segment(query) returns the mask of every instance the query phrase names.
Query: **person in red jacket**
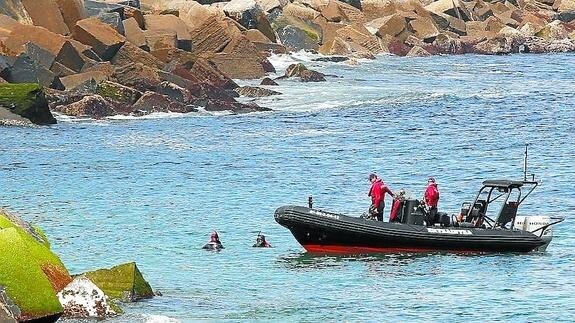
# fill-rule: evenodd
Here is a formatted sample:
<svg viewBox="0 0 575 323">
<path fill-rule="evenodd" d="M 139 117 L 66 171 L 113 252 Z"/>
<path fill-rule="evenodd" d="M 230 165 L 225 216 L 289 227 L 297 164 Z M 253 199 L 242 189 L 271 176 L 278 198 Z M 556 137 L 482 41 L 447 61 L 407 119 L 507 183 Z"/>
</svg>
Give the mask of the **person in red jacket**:
<svg viewBox="0 0 575 323">
<path fill-rule="evenodd" d="M 428 226 L 432 226 L 436 222 L 437 210 L 438 203 L 440 196 L 435 179 L 434 177 L 429 177 L 423 199 L 423 202 L 427 211 L 426 222 Z"/>
<path fill-rule="evenodd" d="M 386 186 L 382 180 L 373 173 L 369 175 L 369 181 L 371 182 L 371 186 L 368 195 L 372 201 L 370 208 L 370 210 L 374 210 L 375 215 L 378 221 L 383 221 L 383 212 L 385 207 L 385 203 L 384 196 L 386 192 L 392 197 L 394 196 L 391 190 Z"/>
</svg>

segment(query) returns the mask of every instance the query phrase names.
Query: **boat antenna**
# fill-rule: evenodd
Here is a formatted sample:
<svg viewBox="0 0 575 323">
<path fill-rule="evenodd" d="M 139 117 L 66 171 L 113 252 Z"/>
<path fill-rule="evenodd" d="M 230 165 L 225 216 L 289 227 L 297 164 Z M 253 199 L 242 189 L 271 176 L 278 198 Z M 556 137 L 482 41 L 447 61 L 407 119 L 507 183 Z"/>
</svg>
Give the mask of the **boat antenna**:
<svg viewBox="0 0 575 323">
<path fill-rule="evenodd" d="M 310 209 L 313 208 L 313 198 L 314 197 L 310 196 L 308 198 L 308 206 Z"/>
<path fill-rule="evenodd" d="M 528 147 L 529 143 L 525 144 L 524 158 L 524 162 L 523 169 L 524 177 L 523 181 L 526 182 L 527 180 L 527 165 L 528 151 Z"/>
</svg>

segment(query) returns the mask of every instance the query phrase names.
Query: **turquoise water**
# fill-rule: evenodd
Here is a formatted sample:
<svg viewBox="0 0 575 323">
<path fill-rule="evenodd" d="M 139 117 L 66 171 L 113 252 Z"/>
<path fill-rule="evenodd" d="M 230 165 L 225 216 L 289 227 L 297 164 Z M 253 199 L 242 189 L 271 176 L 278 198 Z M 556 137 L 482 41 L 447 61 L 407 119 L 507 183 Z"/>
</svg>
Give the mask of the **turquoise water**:
<svg viewBox="0 0 575 323">
<path fill-rule="evenodd" d="M 99 121 L 62 119 L 58 125 L 39 128 L 0 128 L 0 204 L 43 227 L 51 240 L 52 246 L 73 273 L 134 261 L 162 297 L 125 306 L 126 314 L 109 322 L 196 321 L 475 321 L 575 321 L 575 285 L 573 281 L 575 196 L 574 55 L 463 56 L 416 59 L 385 57 L 355 65 L 310 62 L 306 55 L 273 58 L 278 69 L 297 59 L 322 72 L 337 75 L 321 85 L 286 81 L 276 89 L 285 95 L 256 101 L 275 112 L 237 116 L 211 115 Z M 462 202 L 472 199 L 484 178 L 521 178 L 524 143 L 531 143 L 529 171 L 544 182 L 519 212 L 523 214 L 567 215 L 567 220 L 555 228 L 555 237 L 546 253 L 474 255 L 431 254 L 340 257 L 308 256 L 286 229 L 273 222 L 273 210 L 284 204 L 306 204 L 308 195 L 314 195 L 315 207 L 359 215 L 369 205 L 367 174 L 376 170 L 393 189 L 405 188 L 419 197 L 429 176 L 436 176 L 441 193 L 440 210 L 455 213 Z M 200 250 L 214 228 L 218 231 L 226 249 L 218 253 Z M 273 249 L 250 248 L 260 230 L 267 235 Z"/>
</svg>

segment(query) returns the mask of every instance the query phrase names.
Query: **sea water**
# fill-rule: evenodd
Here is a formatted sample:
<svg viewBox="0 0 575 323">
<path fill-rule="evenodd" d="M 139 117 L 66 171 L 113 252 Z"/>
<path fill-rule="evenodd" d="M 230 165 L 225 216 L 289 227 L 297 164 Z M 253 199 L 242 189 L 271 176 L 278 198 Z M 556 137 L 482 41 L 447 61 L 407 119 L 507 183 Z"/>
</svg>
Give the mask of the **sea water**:
<svg viewBox="0 0 575 323">
<path fill-rule="evenodd" d="M 284 94 L 254 101 L 275 111 L 248 115 L 172 114 L 130 119 L 123 118 L 98 121 L 59 117 L 58 125 L 35 128 L 0 128 L 0 204 L 45 229 L 53 247 L 73 274 L 135 260 L 143 274 L 161 296 L 124 306 L 126 314 L 109 322 L 282 321 L 414 321 L 525 321 L 575 321 L 574 247 L 575 189 L 575 108 L 574 55 L 442 56 L 423 58 L 380 57 L 357 64 L 312 62 L 310 55 L 298 54 L 271 58 L 280 75 L 287 65 L 296 61 L 329 75 L 325 83 L 305 83 L 286 79 L 273 89 Z M 436 177 L 441 194 L 440 211 L 456 214 L 462 202 L 471 201 L 484 179 L 522 179 L 523 154 L 525 145 L 530 143 L 528 171 L 543 183 L 520 208 L 520 215 L 566 215 L 566 221 L 556 226 L 552 243 L 545 253 L 468 255 L 436 253 L 351 256 L 308 256 L 289 231 L 273 221 L 275 208 L 288 204 L 307 205 L 308 196 L 313 196 L 317 208 L 358 216 L 369 207 L 367 174 L 376 171 L 393 190 L 404 188 L 415 197 L 422 196 L 428 176 Z M 225 247 L 220 253 L 201 250 L 212 230 L 217 230 Z M 260 230 L 274 247 L 260 250 L 251 247 Z"/>
</svg>

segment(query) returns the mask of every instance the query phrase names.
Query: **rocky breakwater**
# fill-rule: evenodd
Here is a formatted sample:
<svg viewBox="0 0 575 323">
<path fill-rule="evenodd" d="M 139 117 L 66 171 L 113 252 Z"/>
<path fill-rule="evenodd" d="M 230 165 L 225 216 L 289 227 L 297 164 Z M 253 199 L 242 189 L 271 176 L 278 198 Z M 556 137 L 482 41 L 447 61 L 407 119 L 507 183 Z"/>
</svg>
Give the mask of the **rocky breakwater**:
<svg viewBox="0 0 575 323">
<path fill-rule="evenodd" d="M 104 318 L 119 315 L 123 312 L 116 302 L 133 302 L 145 298 L 154 297 L 151 287 L 144 279 L 135 263 L 129 263 L 106 269 L 86 273 L 72 277 L 57 255 L 50 250 L 50 243 L 41 229 L 24 221 L 15 215 L 0 209 L 0 267 L 0 322 L 56 322 L 60 317 L 71 318 Z"/>
<path fill-rule="evenodd" d="M 232 79 L 259 78 L 274 70 L 262 48 L 275 48 L 280 52 L 284 46 L 274 44 L 261 33 L 256 35 L 226 15 L 223 10 L 201 5 L 192 1 L 179 2 L 179 6 L 147 11 L 140 10 L 139 1 L 45 0 L 2 0 L 0 4 L 0 82 L 17 83 L 35 83 L 43 86 L 51 111 L 70 115 L 100 118 L 120 114 L 137 116 L 157 112 L 193 112 L 203 108 L 208 111 L 229 111 L 233 113 L 241 113 L 269 110 L 254 104 L 244 104 L 236 101 L 238 85 Z M 263 37 L 267 41 L 252 41 L 249 37 Z M 270 28 L 268 34 L 274 35 Z"/>
<path fill-rule="evenodd" d="M 66 114 L 101 118 L 117 114 L 143 115 L 155 112 L 193 112 L 200 108 L 210 111 L 252 112 L 267 110 L 254 104 L 244 104 L 237 101 L 238 93 L 261 95 L 263 91 L 239 90 L 233 79 L 259 79 L 275 71 L 268 59 L 270 54 L 306 50 L 341 58 L 371 58 L 383 53 L 405 56 L 425 56 L 439 54 L 490 54 L 562 52 L 575 50 L 575 1 L 569 0 L 264 0 L 199 1 L 185 0 L 0 0 L 0 82 L 41 84 L 45 89 L 51 110 Z M 301 80 L 319 80 L 306 71 Z"/>
</svg>

